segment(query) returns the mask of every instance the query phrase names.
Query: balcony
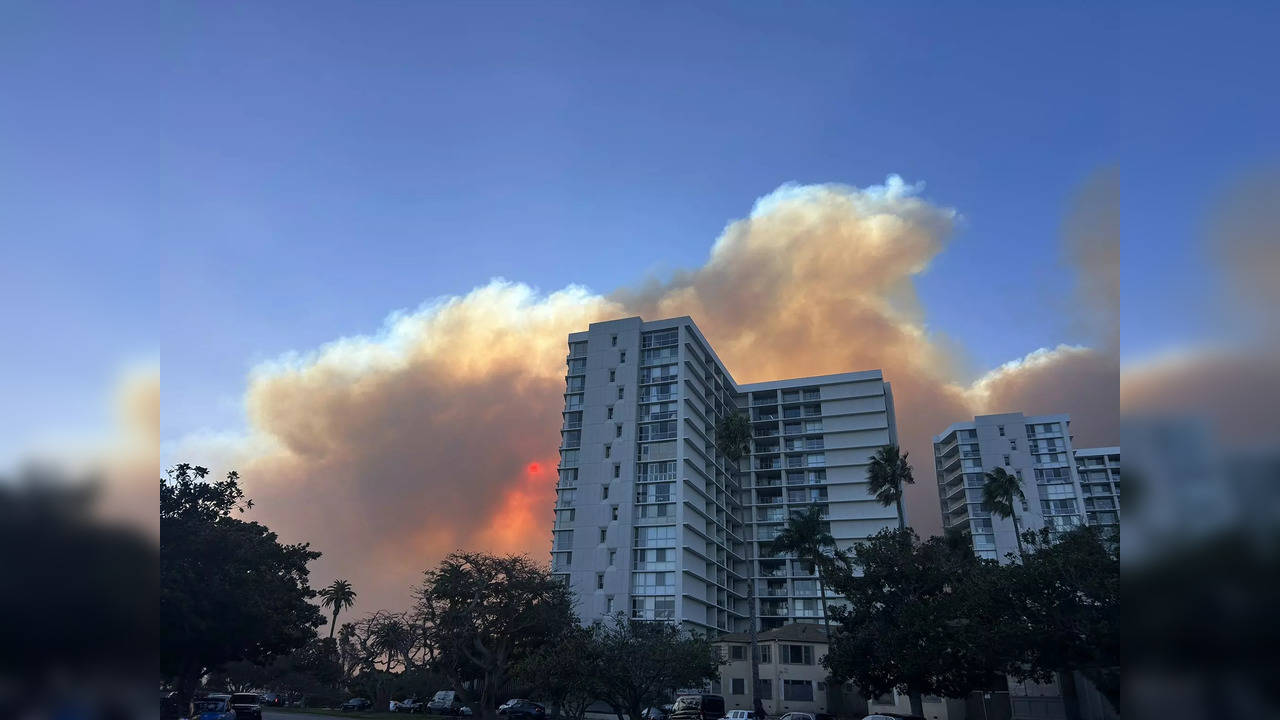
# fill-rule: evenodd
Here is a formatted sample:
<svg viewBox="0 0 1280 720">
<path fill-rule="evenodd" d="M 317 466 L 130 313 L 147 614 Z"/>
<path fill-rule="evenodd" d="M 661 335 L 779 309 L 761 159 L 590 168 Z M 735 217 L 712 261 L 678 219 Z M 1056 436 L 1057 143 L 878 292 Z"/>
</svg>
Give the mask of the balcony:
<svg viewBox="0 0 1280 720">
<path fill-rule="evenodd" d="M 757 422 L 776 421 L 779 417 L 777 411 L 771 411 L 763 412 L 757 411 L 753 418 L 753 422 Z"/>
<path fill-rule="evenodd" d="M 757 458 L 753 468 L 756 470 L 765 470 L 780 469 L 782 465 L 778 458 Z"/>
<path fill-rule="evenodd" d="M 761 603 L 760 612 L 761 616 L 789 616 L 789 605 L 785 603 L 767 601 Z"/>
<path fill-rule="evenodd" d="M 777 437 L 779 433 L 776 426 L 764 427 L 754 429 L 753 433 L 753 437 L 758 438 L 764 438 Z"/>
</svg>

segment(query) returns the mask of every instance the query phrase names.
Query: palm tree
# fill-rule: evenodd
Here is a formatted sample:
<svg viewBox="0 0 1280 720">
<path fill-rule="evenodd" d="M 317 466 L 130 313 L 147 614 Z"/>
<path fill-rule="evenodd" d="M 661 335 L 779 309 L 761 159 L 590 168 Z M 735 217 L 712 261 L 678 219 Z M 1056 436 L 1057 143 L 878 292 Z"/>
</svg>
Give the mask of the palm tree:
<svg viewBox="0 0 1280 720">
<path fill-rule="evenodd" d="M 745 455 L 751 453 L 752 429 L 749 418 L 743 413 L 733 412 L 722 419 L 717 425 L 715 442 L 717 450 L 735 465 Z M 764 718 L 764 709 L 759 694 L 760 684 L 758 634 L 755 592 L 755 579 L 748 577 L 749 632 L 752 676 L 752 703 L 757 718 Z"/>
<path fill-rule="evenodd" d="M 330 585 L 317 591 L 322 599 L 322 607 L 332 608 L 332 618 L 330 638 L 333 638 L 337 617 L 340 612 L 353 606 L 356 594 L 349 582 L 345 580 L 334 580 Z"/>
<path fill-rule="evenodd" d="M 985 483 L 983 487 L 983 501 L 993 514 L 999 517 L 1012 519 L 1014 527 L 1019 556 L 1023 555 L 1023 546 L 1020 535 L 1021 532 L 1015 512 L 1015 500 L 1021 502 L 1026 500 L 1021 485 L 1021 480 L 1008 472 L 1002 467 L 998 467 L 993 470 L 985 473 Z"/>
<path fill-rule="evenodd" d="M 905 517 L 903 505 L 904 484 L 914 484 L 912 469 L 908 461 L 909 452 L 900 452 L 897 445 L 887 445 L 879 448 L 873 456 L 867 469 L 868 493 L 874 496 L 884 506 L 896 505 L 900 529 L 905 529 Z"/>
<path fill-rule="evenodd" d="M 816 505 L 811 505 L 806 509 L 791 515 L 784 527 L 773 540 L 770 547 L 774 552 L 794 554 L 798 559 L 807 560 L 813 564 L 817 574 L 822 602 L 823 619 L 829 642 L 831 637 L 825 589 L 825 580 L 822 570 L 822 564 L 826 557 L 828 549 L 835 549 L 835 542 L 823 519 L 821 509 Z"/>
</svg>

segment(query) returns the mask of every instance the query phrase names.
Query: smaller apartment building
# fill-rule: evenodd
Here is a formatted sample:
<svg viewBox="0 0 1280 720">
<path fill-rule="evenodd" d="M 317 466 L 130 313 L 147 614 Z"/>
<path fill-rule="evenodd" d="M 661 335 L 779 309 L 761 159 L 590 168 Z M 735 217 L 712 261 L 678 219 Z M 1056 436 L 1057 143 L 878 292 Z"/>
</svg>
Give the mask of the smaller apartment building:
<svg viewBox="0 0 1280 720">
<path fill-rule="evenodd" d="M 778 717 L 788 712 L 828 713 L 850 717 L 861 717 L 865 713 L 866 703 L 848 682 L 831 692 L 826 685 L 826 671 L 821 663 L 827 652 L 828 643 L 824 627 L 815 623 L 797 622 L 759 633 L 761 696 L 763 706 L 769 717 Z M 721 668 L 721 680 L 712 690 L 724 696 L 727 710 L 752 710 L 751 684 L 750 637 L 746 632 L 722 635 L 715 643 L 726 662 Z"/>
</svg>

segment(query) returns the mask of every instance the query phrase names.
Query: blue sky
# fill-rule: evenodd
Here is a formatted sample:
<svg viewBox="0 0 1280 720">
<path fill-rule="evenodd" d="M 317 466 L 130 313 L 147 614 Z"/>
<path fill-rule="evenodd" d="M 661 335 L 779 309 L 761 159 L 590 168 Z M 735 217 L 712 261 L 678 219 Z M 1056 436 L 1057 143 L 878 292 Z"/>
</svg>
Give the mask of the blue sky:
<svg viewBox="0 0 1280 720">
<path fill-rule="evenodd" d="M 966 221 L 919 286 L 932 328 L 962 341 L 981 370 L 1045 345 L 1089 341 L 1053 312 L 1068 301 L 1072 278 L 1058 257 L 1061 222 L 1071 194 L 1100 167 L 1117 167 L 1122 187 L 1124 355 L 1136 356 L 1213 332 L 1188 298 L 1209 288 L 1198 232 L 1215 194 L 1246 170 L 1277 157 L 1274 9 L 1208 10 L 1158 4 L 1062 9 L 1015 4 L 835 3 L 228 3 L 152 4 L 9 2 L 0 9 L 0 227 L 6 251 L 0 274 L 12 310 L 2 316 L 11 415 L 0 426 L 9 441 L 33 427 L 74 427 L 97 419 L 96 401 L 122 364 L 159 356 L 164 361 L 164 436 L 237 425 L 245 371 L 257 361 L 377 327 L 386 313 L 505 276 L 549 291 L 577 281 L 602 292 L 703 261 L 720 229 L 784 181 L 876 184 L 891 172 L 927 184 L 926 197 L 959 210 Z M 1003 327 L 982 320 L 990 308 L 1003 308 Z"/>
</svg>

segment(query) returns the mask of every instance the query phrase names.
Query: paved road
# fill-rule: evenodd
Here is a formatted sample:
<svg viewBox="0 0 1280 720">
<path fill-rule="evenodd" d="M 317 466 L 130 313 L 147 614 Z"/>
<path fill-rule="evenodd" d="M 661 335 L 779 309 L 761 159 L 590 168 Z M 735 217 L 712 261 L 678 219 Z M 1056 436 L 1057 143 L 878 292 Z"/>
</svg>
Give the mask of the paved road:
<svg viewBox="0 0 1280 720">
<path fill-rule="evenodd" d="M 268 708 L 263 708 L 263 720 L 335 720 L 335 716 L 329 714 L 305 713 L 293 711 L 285 712 Z"/>
</svg>

